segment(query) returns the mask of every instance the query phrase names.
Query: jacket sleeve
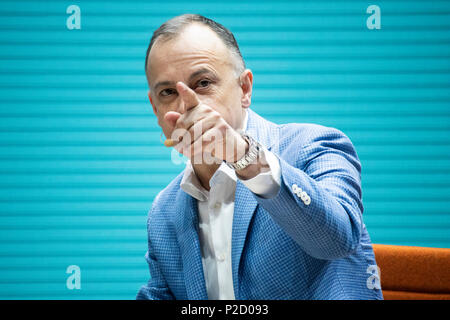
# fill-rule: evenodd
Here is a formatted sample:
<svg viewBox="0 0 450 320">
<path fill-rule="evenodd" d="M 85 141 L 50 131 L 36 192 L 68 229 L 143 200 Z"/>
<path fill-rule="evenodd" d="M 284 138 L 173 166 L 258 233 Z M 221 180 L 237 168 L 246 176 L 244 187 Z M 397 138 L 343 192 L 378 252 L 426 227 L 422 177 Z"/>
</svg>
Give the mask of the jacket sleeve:
<svg viewBox="0 0 450 320">
<path fill-rule="evenodd" d="M 157 259 L 153 254 L 153 250 L 151 245 L 150 232 L 150 220 L 151 212 L 147 222 L 148 246 L 148 250 L 145 256 L 147 262 L 149 267 L 150 275 L 150 279 L 147 284 L 142 286 L 138 292 L 136 298 L 138 300 L 173 300 L 175 299 L 170 290 L 166 282 L 163 274 L 160 268 L 159 263 Z M 156 202 L 156 198 L 154 202 Z"/>
<path fill-rule="evenodd" d="M 281 174 L 281 185 L 279 191 L 274 197 L 267 199 L 254 194 L 258 202 L 271 216 L 276 223 L 289 235 L 310 255 L 319 259 L 334 259 L 347 256 L 353 252 L 359 244 L 362 226 L 362 214 L 363 210 L 361 184 L 361 165 L 353 145 L 347 136 L 337 129 L 324 127 L 306 145 L 302 146 L 295 143 L 295 139 L 290 140 L 291 145 L 284 150 L 283 154 L 289 154 L 296 153 L 295 160 L 288 162 L 279 155 Z M 298 189 L 304 190 L 311 200 L 305 201 L 305 193 L 302 201 Z"/>
</svg>

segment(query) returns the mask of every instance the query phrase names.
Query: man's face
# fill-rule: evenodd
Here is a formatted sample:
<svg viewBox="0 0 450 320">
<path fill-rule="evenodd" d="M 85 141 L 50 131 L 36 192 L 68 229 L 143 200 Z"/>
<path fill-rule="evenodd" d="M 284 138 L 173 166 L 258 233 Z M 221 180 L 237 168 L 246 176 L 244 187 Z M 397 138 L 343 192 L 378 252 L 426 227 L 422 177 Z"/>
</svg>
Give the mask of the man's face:
<svg viewBox="0 0 450 320">
<path fill-rule="evenodd" d="M 246 69 L 244 81 L 247 85 L 241 86 L 239 78 L 236 76 L 232 57 L 228 49 L 221 40 L 209 27 L 198 24 L 192 24 L 185 28 L 180 35 L 168 41 L 156 41 L 150 52 L 147 72 L 149 76 L 150 97 L 154 112 L 166 137 L 171 137 L 172 126 L 164 120 L 164 115 L 169 111 L 179 111 L 182 102 L 176 90 L 176 83 L 181 80 L 196 93 L 201 102 L 208 105 L 220 114 L 231 127 L 237 129 L 241 128 L 245 113 L 244 109 L 250 105 L 252 75 L 250 71 Z"/>
</svg>

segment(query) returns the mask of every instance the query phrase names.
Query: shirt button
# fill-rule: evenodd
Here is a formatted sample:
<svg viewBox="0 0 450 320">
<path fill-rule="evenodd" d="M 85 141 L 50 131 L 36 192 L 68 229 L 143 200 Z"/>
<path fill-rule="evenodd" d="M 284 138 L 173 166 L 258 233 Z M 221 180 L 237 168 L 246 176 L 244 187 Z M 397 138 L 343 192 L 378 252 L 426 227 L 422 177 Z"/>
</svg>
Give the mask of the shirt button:
<svg viewBox="0 0 450 320">
<path fill-rule="evenodd" d="M 221 207 L 221 203 L 217 202 L 219 203 L 215 203 L 214 208 L 216 208 L 217 209 Z"/>
<path fill-rule="evenodd" d="M 225 254 L 223 253 L 219 255 L 218 258 L 219 261 L 224 261 L 225 259 Z"/>
</svg>

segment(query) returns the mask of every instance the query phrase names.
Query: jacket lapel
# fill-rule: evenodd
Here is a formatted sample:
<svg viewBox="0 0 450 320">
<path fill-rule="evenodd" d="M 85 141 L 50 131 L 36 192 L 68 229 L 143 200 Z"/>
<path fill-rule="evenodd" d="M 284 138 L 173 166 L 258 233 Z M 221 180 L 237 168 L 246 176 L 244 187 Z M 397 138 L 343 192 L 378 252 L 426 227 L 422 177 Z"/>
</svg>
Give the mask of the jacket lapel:
<svg viewBox="0 0 450 320">
<path fill-rule="evenodd" d="M 239 293 L 239 270 L 240 262 L 250 222 L 257 207 L 257 202 L 251 191 L 238 180 L 237 182 L 236 189 L 234 211 L 232 231 L 232 263 L 233 283 L 236 299 L 241 299 Z"/>
<path fill-rule="evenodd" d="M 240 263 L 250 223 L 257 206 L 257 202 L 252 192 L 238 179 L 236 187 L 232 234 L 232 264 L 233 282 L 236 299 L 241 299 L 239 291 L 239 271 Z M 252 137 L 274 153 L 278 153 L 279 131 L 276 125 L 264 119 L 249 109 L 247 130 L 245 131 Z"/>
<path fill-rule="evenodd" d="M 246 132 L 269 150 L 277 154 L 279 150 L 280 135 L 279 126 L 263 118 L 256 113 L 249 109 L 248 110 L 248 121 L 247 128 Z"/>
<path fill-rule="evenodd" d="M 183 262 L 183 270 L 187 295 L 187 299 L 192 300 L 198 299 L 203 300 L 208 299 L 206 289 L 202 262 L 201 259 L 201 252 L 198 234 L 198 210 L 196 200 L 180 189 L 174 204 L 176 207 L 175 214 L 172 219 L 176 232 Z"/>
</svg>

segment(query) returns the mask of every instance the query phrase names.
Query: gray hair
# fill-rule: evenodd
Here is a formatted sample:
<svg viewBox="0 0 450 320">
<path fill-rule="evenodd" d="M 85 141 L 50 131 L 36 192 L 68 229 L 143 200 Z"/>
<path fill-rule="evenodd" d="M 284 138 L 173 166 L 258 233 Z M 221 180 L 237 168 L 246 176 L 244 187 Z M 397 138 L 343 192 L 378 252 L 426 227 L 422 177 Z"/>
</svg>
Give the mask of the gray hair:
<svg viewBox="0 0 450 320">
<path fill-rule="evenodd" d="M 150 51 L 152 47 L 158 38 L 162 37 L 167 41 L 179 35 L 184 27 L 196 22 L 207 26 L 216 33 L 230 51 L 232 58 L 235 60 L 234 65 L 236 76 L 239 76 L 245 69 L 245 63 L 236 40 L 232 32 L 222 25 L 210 19 L 198 14 L 184 14 L 168 20 L 164 23 L 156 30 L 154 32 L 147 50 L 145 62 L 145 71 L 147 74 L 147 69 Z"/>
</svg>

